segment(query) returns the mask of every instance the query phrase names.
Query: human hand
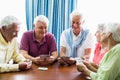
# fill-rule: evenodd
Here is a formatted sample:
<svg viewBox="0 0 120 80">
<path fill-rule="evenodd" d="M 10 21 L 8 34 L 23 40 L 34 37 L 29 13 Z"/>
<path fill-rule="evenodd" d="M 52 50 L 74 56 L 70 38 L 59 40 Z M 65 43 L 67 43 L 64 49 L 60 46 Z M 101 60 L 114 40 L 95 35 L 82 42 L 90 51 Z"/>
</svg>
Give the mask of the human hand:
<svg viewBox="0 0 120 80">
<path fill-rule="evenodd" d="M 91 63 L 91 62 L 84 60 L 83 62 L 84 66 L 85 64 L 87 68 L 88 66 L 88 68 L 92 66 Z"/>
<path fill-rule="evenodd" d="M 88 70 L 88 68 L 82 63 L 75 65 L 77 66 L 77 70 L 80 72 L 81 72 L 86 75 L 89 76 L 90 76 L 90 72 L 92 71 Z"/>
<path fill-rule="evenodd" d="M 56 59 L 52 56 L 50 56 L 51 57 L 47 57 L 45 60 L 49 63 L 47 64 L 52 64 L 55 60 Z"/>
<path fill-rule="evenodd" d="M 23 71 L 26 70 L 30 69 L 32 64 L 32 61 L 28 59 L 23 62 L 19 63 L 19 70 Z"/>
<path fill-rule="evenodd" d="M 34 58 L 34 63 L 35 63 L 41 66 L 46 66 L 52 64 L 54 62 L 55 58 L 51 56 L 45 55 L 41 55 L 41 56 Z"/>
<path fill-rule="evenodd" d="M 86 67 L 90 70 L 94 72 L 97 72 L 98 67 L 97 69 L 98 66 L 97 67 L 93 65 L 98 65 L 96 64 L 92 62 L 87 61 L 83 61 L 83 64 L 87 66 Z"/>
<path fill-rule="evenodd" d="M 65 59 L 67 58 L 61 58 L 69 65 L 71 65 L 77 62 L 76 61 L 74 58 L 68 57 L 70 58 Z"/>
<path fill-rule="evenodd" d="M 90 56 L 88 55 L 83 55 L 81 58 L 84 60 L 89 61 Z"/>
<path fill-rule="evenodd" d="M 57 59 L 59 64 L 62 65 L 68 65 L 66 62 L 59 57 L 58 59 Z"/>
<path fill-rule="evenodd" d="M 62 56 L 64 57 L 60 57 L 58 60 L 58 62 L 64 65 L 71 65 L 75 63 L 76 62 L 74 58 L 66 57 L 68 56 Z"/>
</svg>

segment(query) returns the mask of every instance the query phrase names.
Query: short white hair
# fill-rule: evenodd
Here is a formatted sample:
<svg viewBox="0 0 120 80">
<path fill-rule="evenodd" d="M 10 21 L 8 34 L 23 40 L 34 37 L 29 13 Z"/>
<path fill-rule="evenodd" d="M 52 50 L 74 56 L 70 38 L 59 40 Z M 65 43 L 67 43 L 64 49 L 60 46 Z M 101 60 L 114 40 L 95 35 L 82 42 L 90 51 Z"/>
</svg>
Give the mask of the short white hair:
<svg viewBox="0 0 120 80">
<path fill-rule="evenodd" d="M 114 41 L 119 42 L 120 42 L 120 23 L 108 23 L 106 24 L 105 25 L 106 29 L 105 32 L 107 33 L 111 32 L 109 33 L 112 33 L 112 37 Z"/>
<path fill-rule="evenodd" d="M 34 22 L 35 25 L 38 21 L 45 22 L 48 28 L 49 22 L 49 21 L 47 17 L 43 15 L 38 15 L 40 16 L 35 17 Z"/>
<path fill-rule="evenodd" d="M 5 17 L 1 20 L 0 24 L 0 28 L 4 26 L 8 27 L 10 25 L 14 23 L 18 24 L 18 25 L 22 23 L 14 16 L 10 15 L 9 15 Z"/>
<path fill-rule="evenodd" d="M 102 31 L 104 31 L 104 27 L 105 29 L 104 25 L 106 24 L 102 23 L 99 23 L 97 26 L 97 30 Z"/>
<path fill-rule="evenodd" d="M 83 14 L 77 10 L 74 10 L 70 15 L 70 19 L 72 22 L 72 18 L 75 16 L 81 16 L 79 17 L 83 18 Z"/>
</svg>

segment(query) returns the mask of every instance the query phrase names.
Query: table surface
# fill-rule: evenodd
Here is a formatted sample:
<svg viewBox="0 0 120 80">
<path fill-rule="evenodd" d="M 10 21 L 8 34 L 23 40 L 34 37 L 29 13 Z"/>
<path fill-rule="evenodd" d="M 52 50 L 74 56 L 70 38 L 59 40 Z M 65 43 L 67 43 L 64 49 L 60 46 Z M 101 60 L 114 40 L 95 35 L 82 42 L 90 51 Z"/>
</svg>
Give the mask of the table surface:
<svg viewBox="0 0 120 80">
<path fill-rule="evenodd" d="M 43 72 L 43 70 L 39 70 L 38 67 L 40 66 L 33 64 L 32 63 L 32 68 L 30 70 L 18 72 L 1 73 L 0 76 L 0 80 L 89 80 L 89 77 L 84 76 L 84 75 L 77 71 L 76 67 L 75 65 L 67 66 L 62 66 L 58 63 L 57 62 L 49 66 L 47 66 L 48 70 L 44 70 Z"/>
</svg>

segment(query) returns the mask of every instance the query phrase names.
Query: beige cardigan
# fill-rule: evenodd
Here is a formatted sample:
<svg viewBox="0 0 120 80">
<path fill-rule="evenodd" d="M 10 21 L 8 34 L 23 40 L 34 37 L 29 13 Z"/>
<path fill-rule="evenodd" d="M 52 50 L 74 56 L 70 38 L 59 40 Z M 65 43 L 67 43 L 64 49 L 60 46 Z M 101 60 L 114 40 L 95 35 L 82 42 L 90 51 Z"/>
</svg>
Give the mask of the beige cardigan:
<svg viewBox="0 0 120 80">
<path fill-rule="evenodd" d="M 23 61 L 26 59 L 21 55 L 23 54 L 20 54 L 17 41 L 15 37 L 11 42 L 9 42 L 7 43 L 4 39 L 2 35 L 1 34 L 0 32 L 0 73 L 14 71 L 19 71 L 19 65 L 17 64 L 11 64 L 10 61 L 13 60 L 13 62 L 18 63 Z"/>
</svg>

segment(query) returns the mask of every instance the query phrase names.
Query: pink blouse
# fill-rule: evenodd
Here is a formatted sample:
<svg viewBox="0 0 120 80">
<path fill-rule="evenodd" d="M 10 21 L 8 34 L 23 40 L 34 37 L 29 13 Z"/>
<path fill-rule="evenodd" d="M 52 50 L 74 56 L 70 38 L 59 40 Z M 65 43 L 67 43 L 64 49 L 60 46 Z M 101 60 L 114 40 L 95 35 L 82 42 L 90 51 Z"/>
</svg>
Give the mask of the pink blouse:
<svg viewBox="0 0 120 80">
<path fill-rule="evenodd" d="M 101 61 L 103 57 L 108 50 L 107 49 L 103 50 L 105 51 L 101 53 L 101 44 L 99 43 L 97 43 L 96 46 L 94 53 L 93 62 L 96 62 L 94 63 L 99 64 Z"/>
</svg>

